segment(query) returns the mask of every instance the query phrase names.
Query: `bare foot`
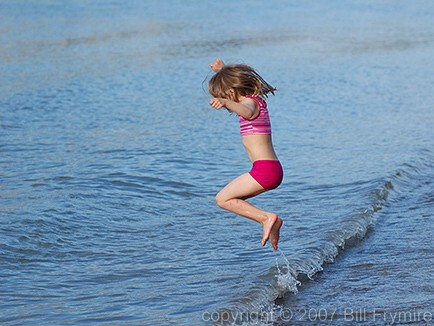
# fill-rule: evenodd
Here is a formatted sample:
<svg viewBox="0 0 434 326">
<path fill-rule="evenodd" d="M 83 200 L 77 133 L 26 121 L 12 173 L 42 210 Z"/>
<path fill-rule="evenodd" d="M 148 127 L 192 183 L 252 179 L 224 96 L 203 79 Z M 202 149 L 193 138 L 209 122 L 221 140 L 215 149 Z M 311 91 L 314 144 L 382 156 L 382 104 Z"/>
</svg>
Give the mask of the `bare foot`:
<svg viewBox="0 0 434 326">
<path fill-rule="evenodd" d="M 278 217 L 276 214 L 269 214 L 271 215 L 267 216 L 267 220 L 262 224 L 263 228 L 262 246 L 266 246 L 265 245 L 268 240 L 270 236 L 270 234 L 274 225 L 279 218 Z"/>
<path fill-rule="evenodd" d="M 278 243 L 280 235 L 280 229 L 283 223 L 282 219 L 278 217 L 272 228 L 270 235 L 272 245 L 275 251 L 276 250 L 278 249 Z"/>
</svg>

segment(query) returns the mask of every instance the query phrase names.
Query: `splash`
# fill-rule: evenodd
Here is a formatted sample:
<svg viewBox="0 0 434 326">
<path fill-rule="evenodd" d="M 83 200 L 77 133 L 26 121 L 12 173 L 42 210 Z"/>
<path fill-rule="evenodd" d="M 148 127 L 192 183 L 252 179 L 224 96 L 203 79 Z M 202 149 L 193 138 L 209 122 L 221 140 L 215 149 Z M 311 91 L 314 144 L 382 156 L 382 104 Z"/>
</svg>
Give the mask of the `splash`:
<svg viewBox="0 0 434 326">
<path fill-rule="evenodd" d="M 285 297 L 297 294 L 301 285 L 313 279 L 317 273 L 323 271 L 325 264 L 333 263 L 342 250 L 360 243 L 376 220 L 376 213 L 381 210 L 389 200 L 389 196 L 392 191 L 397 192 L 408 185 L 422 173 L 423 166 L 432 164 L 432 162 L 424 162 L 428 164 L 406 165 L 381 182 L 379 187 L 369 190 L 369 196 L 368 205 L 358 210 L 352 214 L 339 220 L 334 229 L 323 234 L 322 240 L 318 239 L 310 246 L 299 252 L 288 255 L 281 249 L 275 250 L 275 265 L 267 274 L 260 277 L 268 280 L 267 286 L 259 288 L 257 287 L 248 293 L 241 302 L 239 301 L 230 309 L 224 311 L 227 315 L 231 314 L 231 318 L 219 323 L 226 325 L 272 325 L 281 320 L 285 312 L 284 306 L 279 305 L 279 299 Z"/>
<path fill-rule="evenodd" d="M 284 253 L 280 248 L 276 252 L 276 266 L 277 274 L 275 275 L 277 283 L 278 297 L 282 297 L 288 291 L 289 291 L 295 294 L 299 292 L 297 287 L 302 283 L 296 279 L 297 272 L 290 264 Z M 280 253 L 280 258 L 284 261 L 284 265 L 279 264 L 279 255 Z"/>
</svg>

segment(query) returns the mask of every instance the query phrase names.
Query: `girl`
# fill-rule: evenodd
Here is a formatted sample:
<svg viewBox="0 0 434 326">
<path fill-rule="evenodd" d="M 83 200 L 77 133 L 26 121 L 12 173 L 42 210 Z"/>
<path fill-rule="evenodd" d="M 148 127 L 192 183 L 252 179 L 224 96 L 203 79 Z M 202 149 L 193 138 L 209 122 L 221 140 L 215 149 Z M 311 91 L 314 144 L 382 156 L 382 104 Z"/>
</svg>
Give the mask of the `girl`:
<svg viewBox="0 0 434 326">
<path fill-rule="evenodd" d="M 264 211 L 250 204 L 247 199 L 279 186 L 283 177 L 283 171 L 273 147 L 271 135 L 271 127 L 265 99 L 271 92 L 274 96 L 275 89 L 250 67 L 246 65 L 237 64 L 233 65 L 225 65 L 221 59 L 217 59 L 210 65 L 215 74 L 209 81 L 209 92 L 213 97 L 210 101 L 210 105 L 217 110 L 224 108 L 237 114 L 240 119 L 240 132 L 242 136 L 242 141 L 253 167 L 249 173 L 242 174 L 227 185 L 216 195 L 216 203 L 222 208 L 253 220 L 261 224 L 263 228 L 262 245 L 263 247 L 270 237 L 273 248 L 277 251 L 280 232 L 283 221 L 275 213 Z"/>
</svg>

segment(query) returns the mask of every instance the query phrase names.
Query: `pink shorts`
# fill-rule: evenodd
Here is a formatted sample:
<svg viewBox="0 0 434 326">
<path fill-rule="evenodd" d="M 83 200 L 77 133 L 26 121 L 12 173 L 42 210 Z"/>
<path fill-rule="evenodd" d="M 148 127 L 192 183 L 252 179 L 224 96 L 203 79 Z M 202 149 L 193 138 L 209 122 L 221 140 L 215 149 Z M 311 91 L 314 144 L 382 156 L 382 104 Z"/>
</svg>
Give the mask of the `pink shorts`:
<svg viewBox="0 0 434 326">
<path fill-rule="evenodd" d="M 278 160 L 258 160 L 253 163 L 253 167 L 249 173 L 263 188 L 269 190 L 277 188 L 281 183 L 283 179 L 283 170 L 281 165 Z"/>
</svg>

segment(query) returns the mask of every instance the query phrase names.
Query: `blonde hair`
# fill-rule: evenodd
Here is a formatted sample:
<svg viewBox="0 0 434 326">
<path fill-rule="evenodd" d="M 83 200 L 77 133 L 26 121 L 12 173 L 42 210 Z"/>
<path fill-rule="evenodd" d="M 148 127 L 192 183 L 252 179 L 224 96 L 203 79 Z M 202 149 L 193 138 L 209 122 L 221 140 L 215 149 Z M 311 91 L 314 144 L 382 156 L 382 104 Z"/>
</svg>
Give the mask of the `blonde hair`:
<svg viewBox="0 0 434 326">
<path fill-rule="evenodd" d="M 251 67 L 243 64 L 234 64 L 230 65 L 224 65 L 220 71 L 216 72 L 209 82 L 209 92 L 214 97 L 225 98 L 239 102 L 239 97 L 249 95 L 256 96 L 264 100 L 268 97 L 268 93 L 275 94 L 276 89 L 269 84 Z"/>
</svg>

